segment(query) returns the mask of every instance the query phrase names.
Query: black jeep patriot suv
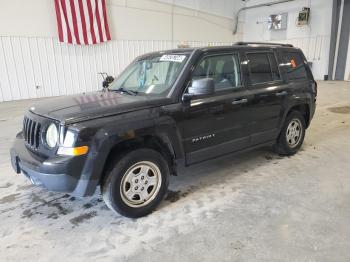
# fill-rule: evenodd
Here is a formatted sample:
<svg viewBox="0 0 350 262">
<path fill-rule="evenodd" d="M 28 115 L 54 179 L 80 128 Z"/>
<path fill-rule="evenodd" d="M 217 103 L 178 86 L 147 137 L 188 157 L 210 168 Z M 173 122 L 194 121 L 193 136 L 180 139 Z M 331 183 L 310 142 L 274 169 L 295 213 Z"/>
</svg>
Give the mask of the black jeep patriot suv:
<svg viewBox="0 0 350 262">
<path fill-rule="evenodd" d="M 317 87 L 302 51 L 290 45 L 251 43 L 237 43 L 232 46 L 169 50 L 146 54 L 137 58 L 113 81 L 107 82 L 108 86 L 101 91 L 78 95 L 60 97 L 45 100 L 29 108 L 24 117 L 22 131 L 18 133 L 11 151 L 12 164 L 15 171 L 28 177 L 34 185 L 42 185 L 52 191 L 64 192 L 77 196 L 91 196 L 99 185 L 106 204 L 113 210 L 127 217 L 139 217 L 149 214 L 160 202 L 167 192 L 169 175 L 176 174 L 178 168 L 231 153 L 268 145 L 272 145 L 276 152 L 283 155 L 295 154 L 303 143 L 305 131 L 314 115 Z"/>
</svg>

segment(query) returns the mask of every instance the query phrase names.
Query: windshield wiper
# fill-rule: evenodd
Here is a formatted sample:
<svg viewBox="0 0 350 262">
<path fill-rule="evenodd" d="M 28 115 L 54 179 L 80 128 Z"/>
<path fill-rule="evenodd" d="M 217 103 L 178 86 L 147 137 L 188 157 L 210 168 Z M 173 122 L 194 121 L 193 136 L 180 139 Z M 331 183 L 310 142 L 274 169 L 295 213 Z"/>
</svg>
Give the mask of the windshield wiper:
<svg viewBox="0 0 350 262">
<path fill-rule="evenodd" d="M 108 89 L 111 91 L 122 92 L 126 93 L 130 95 L 136 95 L 139 93 L 136 91 L 131 90 L 121 87 L 117 89 Z"/>
</svg>

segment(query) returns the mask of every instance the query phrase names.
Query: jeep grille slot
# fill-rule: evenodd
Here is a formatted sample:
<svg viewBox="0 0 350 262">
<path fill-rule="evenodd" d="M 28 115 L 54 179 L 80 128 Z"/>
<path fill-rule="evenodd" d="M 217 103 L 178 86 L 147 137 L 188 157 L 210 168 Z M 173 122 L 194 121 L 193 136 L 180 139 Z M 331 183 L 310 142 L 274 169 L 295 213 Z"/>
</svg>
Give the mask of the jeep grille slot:
<svg viewBox="0 0 350 262">
<path fill-rule="evenodd" d="M 23 124 L 23 132 L 25 141 L 27 145 L 34 149 L 38 148 L 40 139 L 40 134 L 41 124 L 27 117 L 24 117 Z"/>
</svg>

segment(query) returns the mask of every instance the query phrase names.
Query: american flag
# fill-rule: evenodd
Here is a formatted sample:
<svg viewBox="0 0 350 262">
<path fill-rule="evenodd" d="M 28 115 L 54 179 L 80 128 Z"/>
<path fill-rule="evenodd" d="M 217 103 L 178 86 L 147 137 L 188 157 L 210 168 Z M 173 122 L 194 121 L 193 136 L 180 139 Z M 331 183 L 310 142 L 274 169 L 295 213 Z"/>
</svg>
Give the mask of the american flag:
<svg viewBox="0 0 350 262">
<path fill-rule="evenodd" d="M 59 41 L 72 44 L 84 45 L 102 43 L 111 40 L 107 18 L 105 0 L 54 0 L 55 2 L 56 15 L 58 28 Z"/>
</svg>

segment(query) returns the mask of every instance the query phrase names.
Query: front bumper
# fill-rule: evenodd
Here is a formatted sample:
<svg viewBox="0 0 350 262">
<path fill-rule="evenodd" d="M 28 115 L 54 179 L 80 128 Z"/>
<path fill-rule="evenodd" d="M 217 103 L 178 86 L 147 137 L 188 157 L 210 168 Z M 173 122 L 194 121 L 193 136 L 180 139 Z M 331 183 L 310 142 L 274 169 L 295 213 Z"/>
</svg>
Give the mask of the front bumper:
<svg viewBox="0 0 350 262">
<path fill-rule="evenodd" d="M 11 160 L 12 166 L 16 173 L 23 173 L 33 184 L 44 187 L 51 191 L 67 193 L 71 194 L 71 195 L 80 197 L 92 195 L 96 189 L 91 186 L 93 185 L 96 187 L 96 183 L 91 183 L 90 179 L 83 179 L 81 175 L 84 169 L 84 164 L 87 156 L 57 156 L 50 158 L 43 158 L 32 152 L 25 146 L 24 141 L 20 134 L 18 134 L 10 151 L 11 155 Z"/>
</svg>

